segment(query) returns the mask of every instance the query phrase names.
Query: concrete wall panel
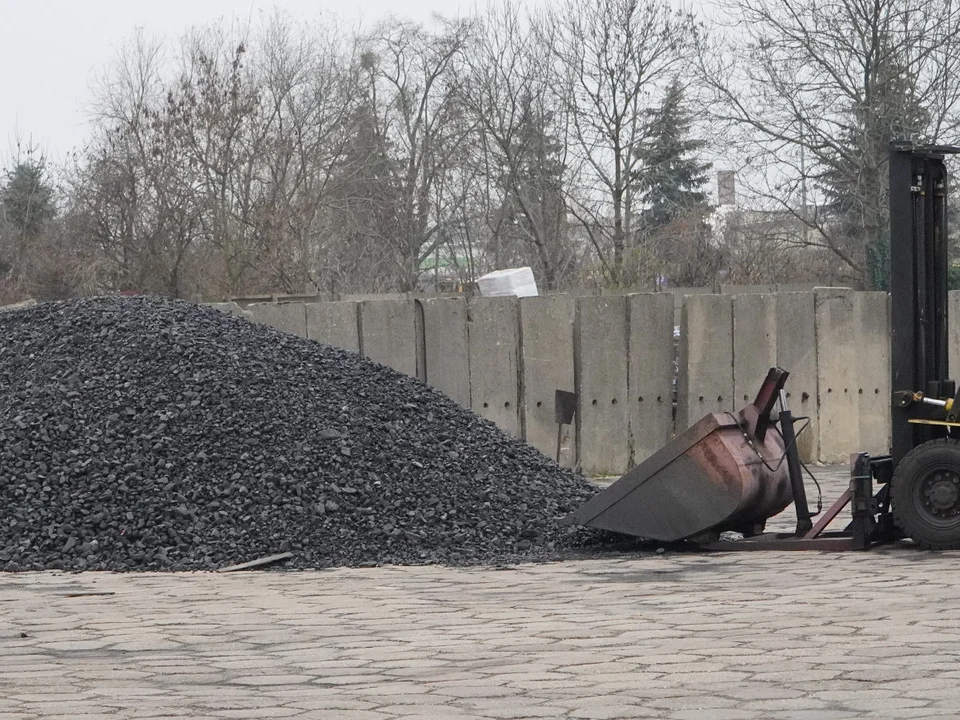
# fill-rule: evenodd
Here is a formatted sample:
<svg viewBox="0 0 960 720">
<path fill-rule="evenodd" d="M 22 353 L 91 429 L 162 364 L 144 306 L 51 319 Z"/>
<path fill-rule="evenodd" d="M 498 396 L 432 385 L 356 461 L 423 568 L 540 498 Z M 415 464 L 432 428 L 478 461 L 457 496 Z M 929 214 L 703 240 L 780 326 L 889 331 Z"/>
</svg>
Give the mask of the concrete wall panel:
<svg viewBox="0 0 960 720">
<path fill-rule="evenodd" d="M 670 295 L 664 293 L 633 294 L 627 297 L 628 337 L 628 390 L 631 463 L 638 464 L 669 442 L 673 433 L 673 401 L 675 368 L 674 325 L 674 303 Z"/>
<path fill-rule="evenodd" d="M 466 301 L 462 298 L 446 298 L 442 299 L 428 299 L 421 301 L 423 312 L 423 329 L 425 341 L 425 372 L 426 382 L 447 395 L 464 407 L 470 408 L 469 346 L 468 341 Z"/>
<path fill-rule="evenodd" d="M 776 294 L 746 294 L 733 296 L 733 358 L 734 406 L 738 409 L 753 400 L 770 368 L 777 365 L 777 309 Z"/>
<path fill-rule="evenodd" d="M 858 450 L 860 445 L 860 433 L 857 365 L 860 360 L 856 352 L 857 312 L 855 292 L 846 290 L 817 290 L 816 295 L 816 323 L 818 367 L 819 416 L 819 455 L 822 463 L 848 463 L 850 453 Z"/>
<path fill-rule="evenodd" d="M 246 308 L 253 322 L 267 325 L 284 332 L 306 338 L 306 315 L 305 306 L 303 302 L 277 303 L 253 303 Z"/>
<path fill-rule="evenodd" d="M 960 385 L 960 290 L 949 291 L 948 298 L 948 378 L 957 381 Z"/>
<path fill-rule="evenodd" d="M 857 332 L 855 340 L 856 366 L 858 373 L 859 448 L 851 448 L 850 452 L 862 450 L 877 456 L 890 453 L 891 415 L 891 390 L 889 296 L 884 292 L 856 292 L 855 300 Z"/>
<path fill-rule="evenodd" d="M 416 331 L 413 300 L 373 300 L 359 302 L 361 340 L 360 345 L 362 353 L 365 357 L 411 376 L 417 377 Z"/>
<path fill-rule="evenodd" d="M 521 417 L 525 441 L 549 457 L 556 458 L 557 429 L 554 413 L 555 390 L 574 392 L 573 331 L 575 311 L 575 301 L 571 296 L 554 295 L 522 298 L 520 302 L 521 342 Z M 561 464 L 572 467 L 576 461 L 575 445 L 576 425 L 564 426 L 561 441 Z"/>
<path fill-rule="evenodd" d="M 306 319 L 307 337 L 317 341 L 356 353 L 360 352 L 358 317 L 358 304 L 354 302 L 332 302 L 312 303 L 306 304 Z"/>
<path fill-rule="evenodd" d="M 677 418 L 676 431 L 680 433 L 708 413 L 734 410 L 737 404 L 733 397 L 733 336 L 732 297 L 728 295 L 692 295 L 684 298 L 680 341 Z"/>
<path fill-rule="evenodd" d="M 808 417 L 810 425 L 800 434 L 797 442 L 801 459 L 805 462 L 815 462 L 819 459 L 818 384 L 815 309 L 815 294 L 811 292 L 791 292 L 777 294 L 777 365 L 790 373 L 786 386 L 787 401 L 792 412 L 796 417 Z"/>
<path fill-rule="evenodd" d="M 521 437 L 519 402 L 519 304 L 517 298 L 495 297 L 474 299 L 470 302 L 468 324 L 470 389 L 471 407 L 480 415 L 494 422 L 503 430 L 516 436 Z"/>
<path fill-rule="evenodd" d="M 578 297 L 575 324 L 575 366 L 579 399 L 578 412 L 578 444 L 579 460 L 582 472 L 590 476 L 619 475 L 627 470 L 630 462 L 626 298 L 622 296 Z"/>
</svg>

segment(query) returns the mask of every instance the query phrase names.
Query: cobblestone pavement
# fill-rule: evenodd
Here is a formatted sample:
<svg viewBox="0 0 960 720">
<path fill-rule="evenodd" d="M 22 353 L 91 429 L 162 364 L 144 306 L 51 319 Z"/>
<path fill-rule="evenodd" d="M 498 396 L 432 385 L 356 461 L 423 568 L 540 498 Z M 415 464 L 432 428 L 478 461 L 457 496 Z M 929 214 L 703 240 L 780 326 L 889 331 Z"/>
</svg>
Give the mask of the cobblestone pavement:
<svg viewBox="0 0 960 720">
<path fill-rule="evenodd" d="M 925 553 L 905 544 L 864 553 L 647 554 L 504 569 L 384 568 L 289 573 L 181 574 L 32 573 L 0 576 L 0 718 L 334 718 L 341 719 L 434 718 L 733 718 L 960 717 L 960 553 Z"/>
</svg>

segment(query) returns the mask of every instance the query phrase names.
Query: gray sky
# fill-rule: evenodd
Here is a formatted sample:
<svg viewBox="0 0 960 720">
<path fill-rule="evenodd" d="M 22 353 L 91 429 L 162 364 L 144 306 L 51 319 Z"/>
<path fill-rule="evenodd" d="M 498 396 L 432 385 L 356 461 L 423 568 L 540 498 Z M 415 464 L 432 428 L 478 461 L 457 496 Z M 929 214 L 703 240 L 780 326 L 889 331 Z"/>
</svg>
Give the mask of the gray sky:
<svg viewBox="0 0 960 720">
<path fill-rule="evenodd" d="M 335 12 L 340 19 L 371 21 L 394 14 L 427 21 L 433 12 L 455 14 L 460 4 L 457 0 L 411 0 L 401 3 L 381 0 L 151 0 L 0 0 L 0 66 L 3 70 L 3 80 L 0 84 L 0 167 L 4 166 L 17 136 L 41 146 L 54 161 L 82 143 L 85 135 L 85 111 L 93 78 L 112 60 L 118 46 L 140 26 L 149 33 L 176 39 L 189 27 L 223 19 L 246 19 L 279 7 L 297 18 L 312 19 L 323 13 Z"/>
</svg>

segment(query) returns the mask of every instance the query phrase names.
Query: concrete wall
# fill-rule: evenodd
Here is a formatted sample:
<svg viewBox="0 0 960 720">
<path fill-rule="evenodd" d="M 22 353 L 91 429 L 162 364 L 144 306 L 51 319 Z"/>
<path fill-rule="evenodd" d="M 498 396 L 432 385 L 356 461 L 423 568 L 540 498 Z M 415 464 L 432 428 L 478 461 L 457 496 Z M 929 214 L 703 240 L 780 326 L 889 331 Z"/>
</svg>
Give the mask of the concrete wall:
<svg viewBox="0 0 960 720">
<path fill-rule="evenodd" d="M 733 333 L 733 404 L 739 407 L 753 401 L 770 368 L 777 365 L 777 307 L 776 296 L 772 294 L 748 294 L 732 296 Z"/>
<path fill-rule="evenodd" d="M 811 291 L 816 287 L 812 284 L 781 284 L 751 285 L 723 284 L 716 288 L 712 287 L 687 287 L 665 288 L 662 292 L 672 294 L 675 299 L 675 312 L 674 321 L 675 325 L 679 325 L 681 321 L 683 298 L 688 295 L 719 294 L 737 295 L 742 294 L 769 294 L 789 292 Z"/>
<path fill-rule="evenodd" d="M 519 303 L 521 331 L 521 382 L 520 405 L 524 440 L 549 457 L 556 457 L 558 427 L 555 421 L 555 390 L 575 392 L 574 365 L 572 352 L 575 303 L 574 297 L 562 295 L 551 296 L 522 298 Z M 572 467 L 576 462 L 576 418 L 572 426 L 564 426 L 561 438 L 561 464 Z"/>
<path fill-rule="evenodd" d="M 425 379 L 428 384 L 444 393 L 464 407 L 471 407 L 468 334 L 466 301 L 462 298 L 430 299 L 419 301 L 423 316 L 424 358 Z"/>
<path fill-rule="evenodd" d="M 681 289 L 692 294 L 650 293 L 581 296 L 556 294 L 534 298 L 446 298 L 318 302 L 253 303 L 238 313 L 276 328 L 352 350 L 421 379 L 549 455 L 555 455 L 554 393 L 558 388 L 579 393 L 576 426 L 564 430 L 562 462 L 592 475 L 618 475 L 641 461 L 706 413 L 739 409 L 752 400 L 769 367 L 776 365 L 790 371 L 786 395 L 794 414 L 811 419 L 798 444 L 804 461 L 847 462 L 850 452 L 886 453 L 889 443 L 889 301 L 883 293 L 858 293 L 844 289 L 820 288 L 815 291 L 705 295 L 701 289 Z M 951 374 L 960 376 L 960 292 L 951 293 Z M 680 341 L 674 342 L 673 325 L 680 324 Z M 678 300 L 682 310 L 678 324 L 674 314 Z M 237 314 L 237 305 L 216 306 Z"/>
<path fill-rule="evenodd" d="M 676 425 L 677 432 L 683 431 L 708 413 L 733 410 L 740 405 L 733 396 L 733 334 L 732 297 L 723 295 L 692 295 L 684 298 L 680 340 L 677 420 Z"/>
<path fill-rule="evenodd" d="M 359 302 L 360 349 L 365 357 L 411 376 L 417 376 L 417 342 L 413 300 L 368 300 Z"/>
<path fill-rule="evenodd" d="M 628 359 L 628 385 L 630 465 L 639 464 L 669 441 L 673 432 L 673 405 L 675 366 L 675 351 L 673 335 L 674 304 L 670 296 L 664 293 L 631 295 L 627 297 Z"/>
<path fill-rule="evenodd" d="M 801 459 L 805 462 L 817 462 L 819 458 L 819 429 L 817 351 L 815 313 L 815 294 L 811 292 L 778 293 L 776 298 L 777 316 L 777 365 L 790 373 L 785 390 L 789 407 L 795 417 L 807 417 L 809 424 L 799 435 L 797 443 Z"/>
<path fill-rule="evenodd" d="M 306 315 L 305 304 L 301 302 L 291 302 L 289 303 L 254 303 L 247 306 L 246 310 L 253 322 L 270 326 L 278 330 L 303 337 L 307 336 L 306 325 Z"/>
<path fill-rule="evenodd" d="M 576 306 L 574 351 L 576 383 L 579 395 L 577 437 L 579 464 L 584 474 L 597 476 L 622 474 L 629 466 L 630 458 L 628 383 L 627 303 L 625 296 L 578 297 Z"/>
<path fill-rule="evenodd" d="M 891 423 L 890 418 L 891 388 L 890 348 L 889 337 L 890 328 L 889 297 L 885 292 L 865 292 L 855 294 L 855 345 L 857 381 L 857 410 L 859 425 L 859 450 L 876 455 L 888 454 L 890 450 Z"/>
<path fill-rule="evenodd" d="M 948 371 L 949 379 L 953 379 L 960 383 L 960 290 L 949 292 L 948 301 Z"/>
<path fill-rule="evenodd" d="M 481 416 L 493 421 L 503 430 L 518 437 L 522 435 L 519 407 L 519 303 L 517 298 L 477 298 L 470 303 L 468 321 L 470 393 L 472 409 Z"/>
<path fill-rule="evenodd" d="M 360 353 L 360 344 L 358 306 L 357 302 L 324 302 L 306 304 L 306 325 L 307 337 L 336 347 L 356 353 Z"/>
<path fill-rule="evenodd" d="M 860 449 L 859 397 L 857 393 L 859 377 L 857 367 L 859 360 L 856 350 L 857 324 L 857 304 L 855 292 L 842 290 L 817 290 L 816 296 L 815 318 L 817 335 L 816 342 L 818 362 L 819 422 L 819 457 L 821 462 L 834 463 L 848 462 L 850 453 Z"/>
<path fill-rule="evenodd" d="M 716 293 L 713 287 L 678 287 L 676 288 L 671 288 L 665 292 L 673 296 L 674 302 L 674 325 L 679 326 L 682 321 L 682 311 L 684 298 L 689 295 L 711 295 Z"/>
</svg>

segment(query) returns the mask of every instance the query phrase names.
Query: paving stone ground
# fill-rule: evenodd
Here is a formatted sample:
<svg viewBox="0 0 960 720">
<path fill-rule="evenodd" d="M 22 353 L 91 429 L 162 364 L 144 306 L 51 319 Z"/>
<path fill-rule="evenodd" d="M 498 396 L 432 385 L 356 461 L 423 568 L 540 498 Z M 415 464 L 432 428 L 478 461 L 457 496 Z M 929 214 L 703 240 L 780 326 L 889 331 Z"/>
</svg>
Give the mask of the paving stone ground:
<svg viewBox="0 0 960 720">
<path fill-rule="evenodd" d="M 864 553 L 644 554 L 504 569 L 400 567 L 288 573 L 184 574 L 32 573 L 0 576 L 0 718 L 327 718 L 369 720 L 401 718 L 668 718 L 676 720 L 762 718 L 947 718 L 960 716 L 960 553 L 929 553 L 901 544 Z M 826 485 L 829 497 L 844 483 L 842 470 Z"/>
</svg>

